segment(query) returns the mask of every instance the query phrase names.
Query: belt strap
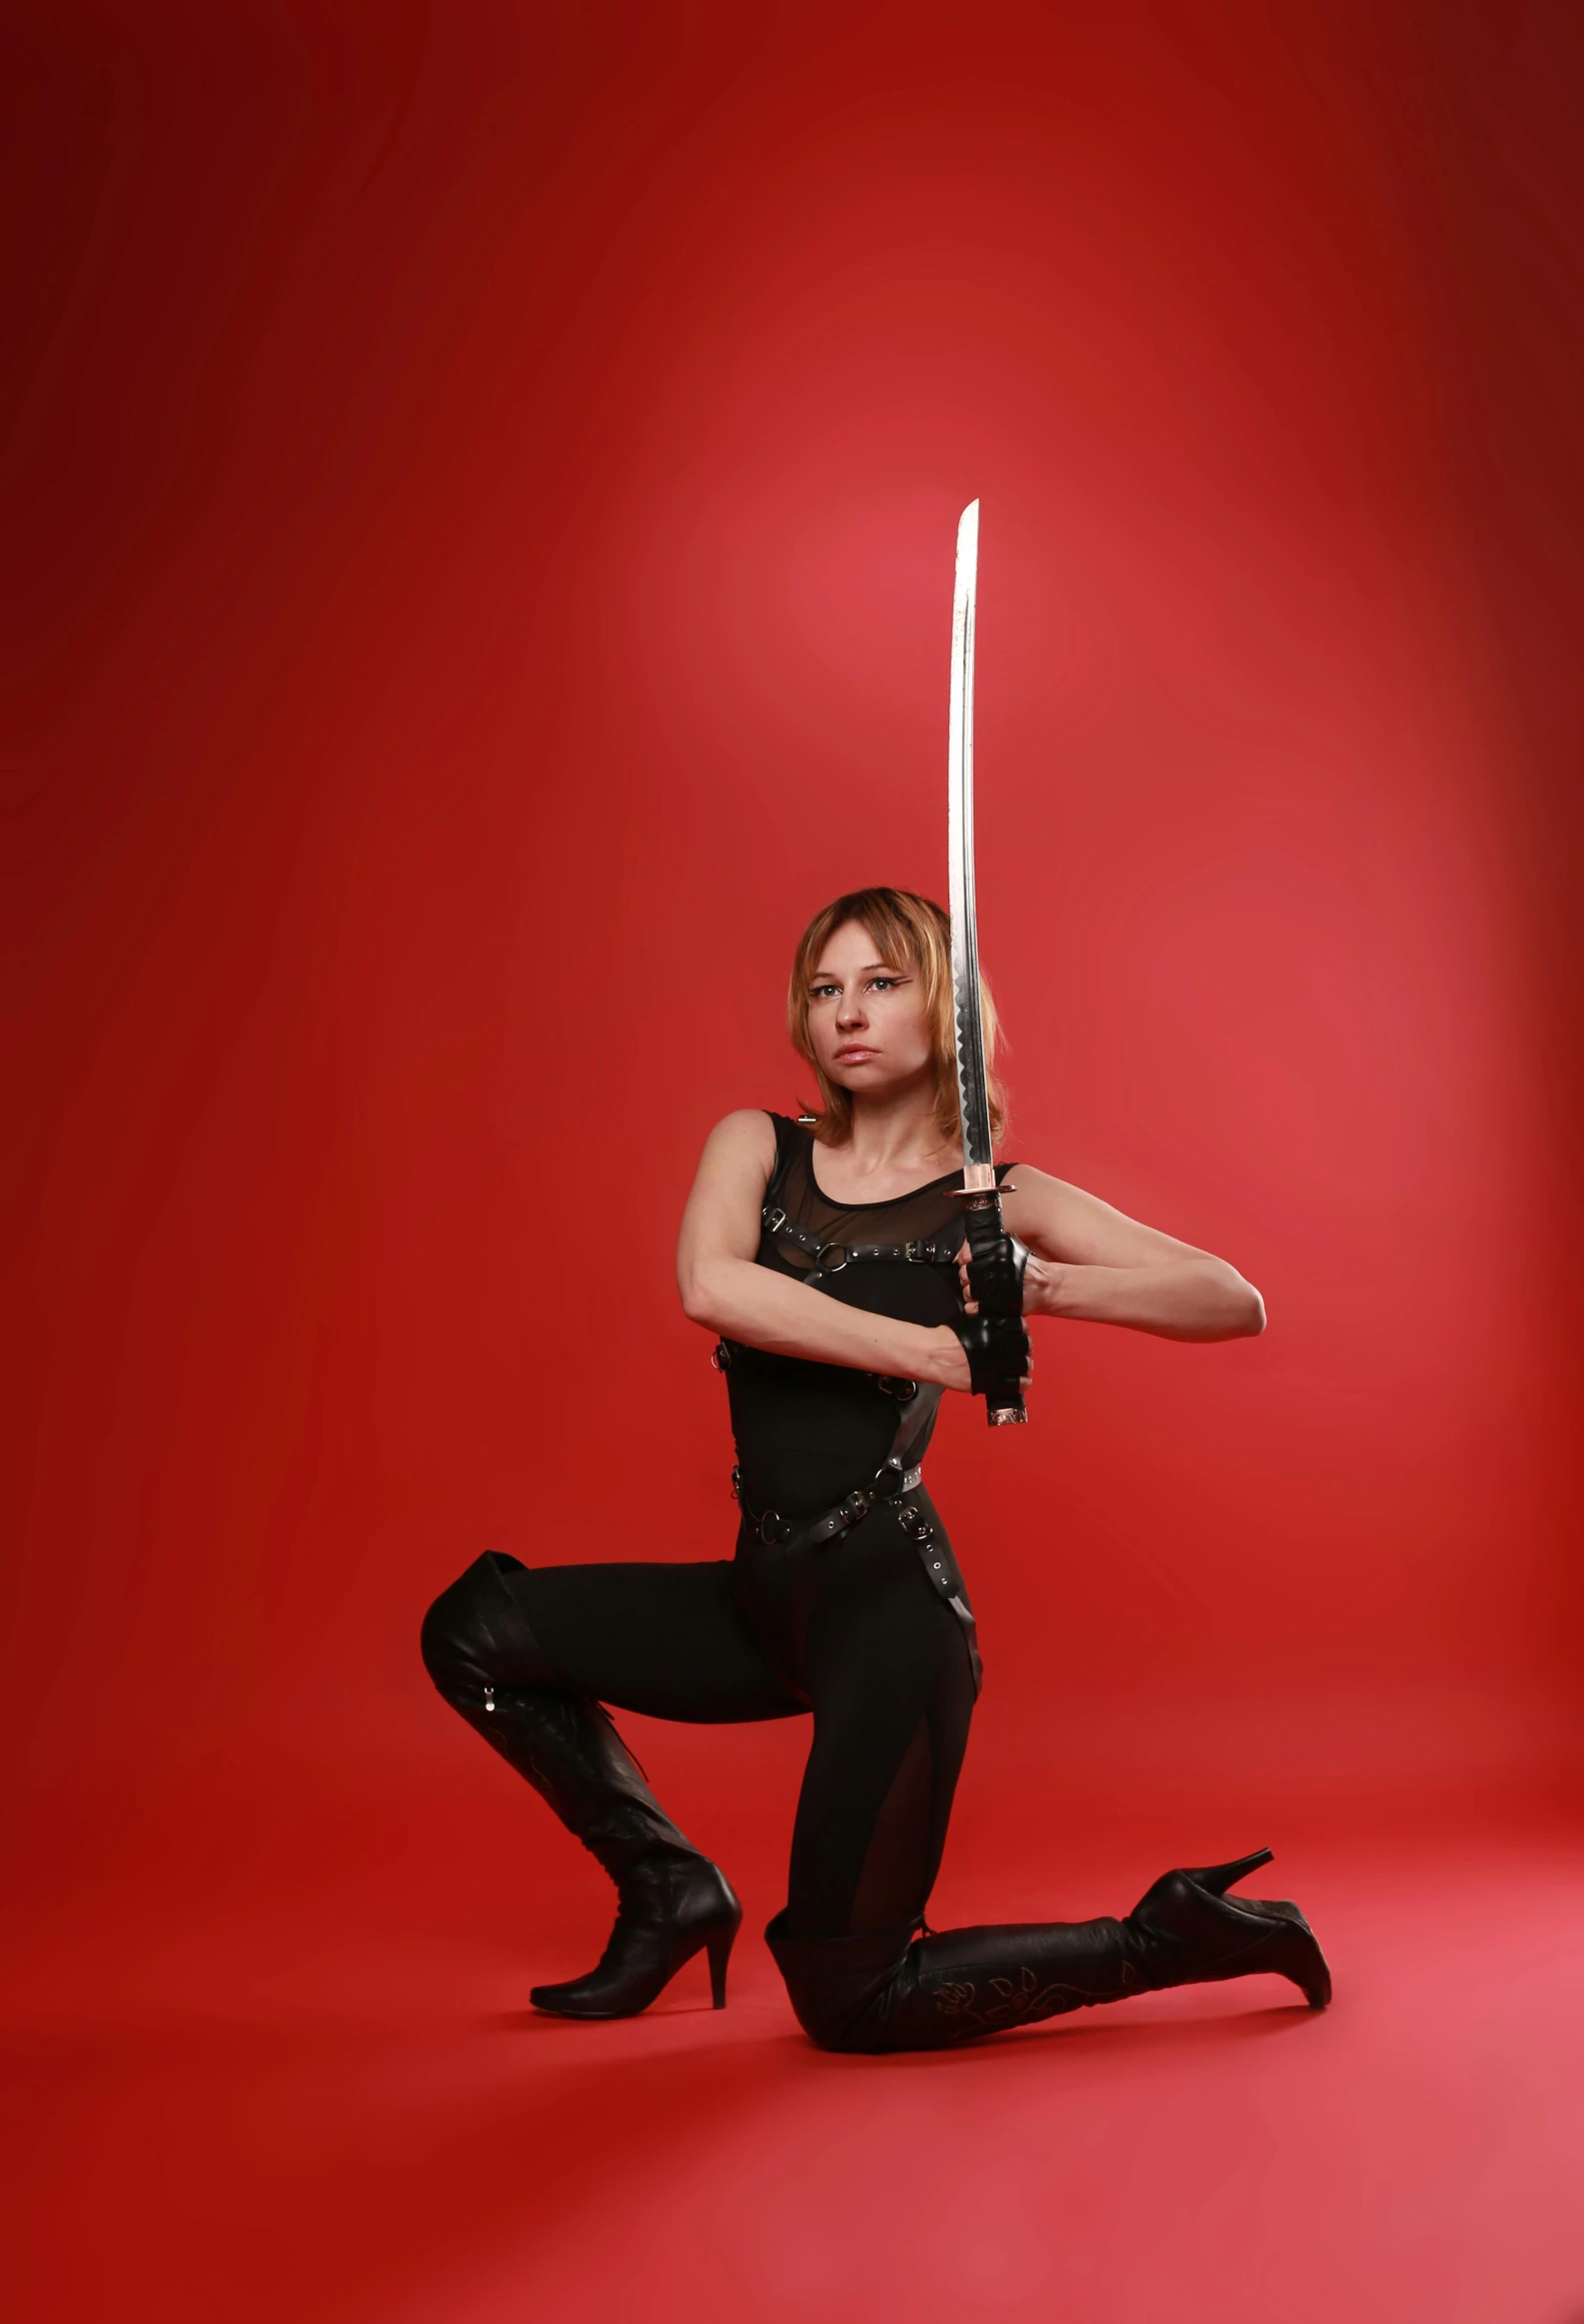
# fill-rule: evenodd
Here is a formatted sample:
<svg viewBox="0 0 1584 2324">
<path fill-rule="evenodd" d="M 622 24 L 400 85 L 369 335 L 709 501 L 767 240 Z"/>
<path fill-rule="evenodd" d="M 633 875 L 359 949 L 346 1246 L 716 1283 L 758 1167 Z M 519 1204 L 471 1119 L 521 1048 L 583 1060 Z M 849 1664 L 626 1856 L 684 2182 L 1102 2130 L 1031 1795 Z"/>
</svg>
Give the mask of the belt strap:
<svg viewBox="0 0 1584 2324">
<path fill-rule="evenodd" d="M 763 1543 L 768 1546 L 815 1545 L 835 1538 L 862 1521 L 877 1501 L 894 1499 L 915 1489 L 921 1480 L 921 1464 L 901 1471 L 886 1463 L 869 1486 L 856 1488 L 832 1507 L 794 1525 L 774 1508 L 756 1513 L 743 1492 L 740 1467 L 733 1467 L 733 1489 L 744 1514 Z"/>
<path fill-rule="evenodd" d="M 733 1467 L 733 1488 L 744 1513 L 767 1546 L 800 1547 L 828 1541 L 859 1523 L 878 1499 L 896 1501 L 896 1521 L 914 1544 L 933 1587 L 964 1625 L 976 1696 L 982 1683 L 982 1667 L 977 1646 L 975 1621 L 932 1524 L 918 1505 L 905 1497 L 921 1482 L 921 1465 L 900 1471 L 887 1464 L 870 1487 L 858 1489 L 833 1508 L 794 1528 L 774 1509 L 757 1516 L 742 1492 L 740 1467 Z"/>
</svg>

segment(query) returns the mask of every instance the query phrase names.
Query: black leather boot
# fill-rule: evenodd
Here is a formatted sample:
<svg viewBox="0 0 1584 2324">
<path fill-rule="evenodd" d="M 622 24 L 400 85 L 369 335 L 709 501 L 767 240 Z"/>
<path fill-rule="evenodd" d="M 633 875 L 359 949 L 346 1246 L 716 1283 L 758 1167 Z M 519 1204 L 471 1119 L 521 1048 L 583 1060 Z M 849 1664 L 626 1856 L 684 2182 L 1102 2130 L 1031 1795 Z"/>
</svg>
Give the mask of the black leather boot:
<svg viewBox="0 0 1584 2324">
<path fill-rule="evenodd" d="M 823 2048 L 868 2053 L 952 2046 L 983 2035 L 1149 1989 L 1131 1959 L 1122 1924 L 1112 1918 L 1072 1924 L 1012 1924 L 965 1928 L 913 1939 L 909 1925 L 846 1938 L 802 1940 L 785 1935 L 783 1914 L 767 1929 L 767 1941 L 787 1984 L 795 2015 L 810 2039 Z"/>
<path fill-rule="evenodd" d="M 1312 2007 L 1324 2007 L 1330 1996 L 1329 1973 L 1308 1925 L 1294 1905 L 1226 1898 L 1224 1889 L 1271 1857 L 1266 1849 L 1233 1864 L 1163 1875 L 1126 1919 L 970 1928 L 913 1938 L 907 1926 L 855 1937 L 803 1940 L 786 1935 L 783 1914 L 766 1931 L 800 2025 L 822 2047 L 859 2053 L 942 2047 L 1081 2008 L 1168 1986 L 1274 1971 L 1298 1983 Z"/>
<path fill-rule="evenodd" d="M 1222 1866 L 1170 1872 L 1156 1881 L 1130 1913 L 1126 1924 L 1151 1989 L 1221 1980 L 1265 1972 L 1283 1975 L 1300 1988 L 1312 2009 L 1327 2007 L 1332 1989 L 1329 1968 L 1302 1912 L 1291 1902 L 1228 1896 L 1228 1888 L 1272 1859 L 1272 1850 L 1265 1848 Z"/>
<path fill-rule="evenodd" d="M 598 1966 L 582 1978 L 531 1989 L 530 2000 L 539 2008 L 569 2016 L 613 2019 L 647 2009 L 681 1967 L 701 1950 L 708 1950 L 714 2007 L 725 2007 L 728 1960 L 742 1919 L 742 1907 L 720 1869 L 693 1847 L 660 1806 L 601 1703 L 556 1686 L 556 1673 L 507 1588 L 497 1558 L 481 1558 L 431 1609 L 424 1628 L 425 1662 L 445 1698 L 530 1783 L 611 1875 L 620 1896 L 616 1924 Z"/>
</svg>

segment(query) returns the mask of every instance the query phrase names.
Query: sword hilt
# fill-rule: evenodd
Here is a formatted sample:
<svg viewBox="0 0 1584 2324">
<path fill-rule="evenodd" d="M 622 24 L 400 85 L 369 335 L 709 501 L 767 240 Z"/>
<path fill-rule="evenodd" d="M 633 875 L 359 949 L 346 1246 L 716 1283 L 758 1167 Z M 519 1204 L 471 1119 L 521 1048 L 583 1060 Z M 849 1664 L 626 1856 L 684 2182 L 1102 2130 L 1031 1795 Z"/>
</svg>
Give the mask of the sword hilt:
<svg viewBox="0 0 1584 2324">
<path fill-rule="evenodd" d="M 999 1192 L 992 1182 L 988 1190 L 975 1186 L 961 1192 L 969 1252 L 968 1283 L 981 1316 L 1016 1322 L 1016 1336 L 1005 1330 L 987 1330 L 983 1348 L 969 1350 L 972 1387 L 985 1395 L 987 1424 L 997 1426 L 1026 1423 L 1027 1415 L 1020 1382 L 1029 1358 L 1028 1335 L 1022 1321 L 1023 1275 L 1027 1254 L 1004 1229 Z"/>
</svg>

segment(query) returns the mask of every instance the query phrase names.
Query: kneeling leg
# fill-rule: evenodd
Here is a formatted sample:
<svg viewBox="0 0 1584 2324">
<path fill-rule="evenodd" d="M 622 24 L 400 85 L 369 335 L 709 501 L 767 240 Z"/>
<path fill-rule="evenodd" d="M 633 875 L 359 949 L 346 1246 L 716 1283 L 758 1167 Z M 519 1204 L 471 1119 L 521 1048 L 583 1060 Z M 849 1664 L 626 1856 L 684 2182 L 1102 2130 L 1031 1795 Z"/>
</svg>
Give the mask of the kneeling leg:
<svg viewBox="0 0 1584 2324">
<path fill-rule="evenodd" d="M 1296 1983 L 1314 2008 L 1329 2000 L 1330 1976 L 1312 1932 L 1294 1904 L 1234 1898 L 1226 1891 L 1269 1858 L 1266 1849 L 1232 1864 L 1166 1874 L 1124 1919 L 984 1926 L 916 1935 L 938 1863 L 973 1699 L 965 1641 L 933 1617 L 936 1605 L 894 1594 L 868 1637 L 866 1609 L 812 1662 L 816 1730 L 798 1820 L 789 1904 L 766 1932 L 799 2021 L 818 2046 L 854 2053 L 937 2048 L 1158 1988 L 1273 1971 Z"/>
<path fill-rule="evenodd" d="M 426 1666 L 444 1697 L 539 1793 L 614 1879 L 620 1899 L 616 1925 L 598 1968 L 580 1980 L 532 1989 L 534 2005 L 563 2014 L 596 2018 L 633 2014 L 649 2006 L 685 1961 L 708 1949 L 715 2006 L 724 2006 L 727 1962 L 743 1914 L 729 1882 L 666 1815 L 589 1682 L 638 1708 L 683 1716 L 691 1699 L 703 1717 L 772 1716 L 798 1709 L 769 1671 L 754 1667 L 752 1641 L 739 1638 L 719 1567 L 597 1566 L 532 1572 L 510 1556 L 482 1556 L 428 1610 L 421 1639 Z M 568 1641 L 558 1653 L 539 1634 L 546 1625 Z M 597 1670 L 602 1636 L 610 1638 L 611 1669 Z M 645 1659 L 656 1661 L 652 1700 L 645 1687 Z"/>
<path fill-rule="evenodd" d="M 807 1941 L 772 1934 L 771 1942 L 803 2029 L 822 2047 L 863 2053 L 943 2047 L 1085 2007 L 1171 1986 L 1274 1972 L 1296 1984 L 1313 2009 L 1327 2006 L 1331 1989 L 1329 1970 L 1305 1918 L 1292 1903 L 1231 1897 L 1230 1886 L 1269 1858 L 1270 1850 L 1228 1864 L 1165 1874 L 1124 1919 L 975 1927 L 914 1937 L 909 1925 L 843 1938 Z"/>
</svg>

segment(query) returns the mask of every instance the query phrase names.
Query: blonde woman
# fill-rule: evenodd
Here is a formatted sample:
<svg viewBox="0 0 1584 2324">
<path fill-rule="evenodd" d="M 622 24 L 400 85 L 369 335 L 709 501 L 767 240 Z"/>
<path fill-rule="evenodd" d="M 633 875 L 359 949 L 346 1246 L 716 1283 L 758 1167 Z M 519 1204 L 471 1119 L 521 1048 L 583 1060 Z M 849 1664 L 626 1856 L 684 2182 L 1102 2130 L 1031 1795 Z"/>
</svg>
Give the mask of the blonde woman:
<svg viewBox="0 0 1584 2324">
<path fill-rule="evenodd" d="M 621 2017 L 647 2008 L 686 1961 L 706 1950 L 718 2008 L 742 1911 L 730 1884 L 660 1807 L 602 1705 L 705 1723 L 811 1715 L 810 1750 L 792 1839 L 788 1900 L 766 1932 L 801 2026 L 820 2046 L 860 2052 L 935 2047 L 1163 1986 L 1274 1971 L 1323 2007 L 1331 1989 L 1324 1959 L 1297 1907 L 1227 1894 L 1269 1851 L 1220 1866 L 1165 1874 L 1126 1917 L 921 1933 L 980 1677 L 968 1592 L 919 1471 L 942 1393 L 970 1390 L 970 1359 L 992 1325 L 1028 1347 L 1018 1319 L 978 1317 L 964 1293 L 947 916 L 920 896 L 880 887 L 841 897 L 813 918 L 798 947 L 790 990 L 790 1032 L 820 1093 L 815 1116 L 734 1112 L 709 1137 L 682 1224 L 678 1274 L 686 1314 L 717 1337 L 738 1451 L 739 1536 L 730 1561 L 535 1567 L 487 1553 L 435 1602 L 424 1623 L 424 1658 L 441 1692 L 534 1787 L 615 1879 L 620 1904 L 609 1945 L 592 1973 L 530 1993 L 537 2007 L 574 2017 Z M 1127 1218 L 1093 1196 L 1023 1163 L 998 1165 L 1007 1228 L 1027 1250 L 1023 1315 L 1107 1322 L 1184 1340 L 1235 1338 L 1263 1328 L 1260 1296 L 1228 1263 Z"/>
</svg>

